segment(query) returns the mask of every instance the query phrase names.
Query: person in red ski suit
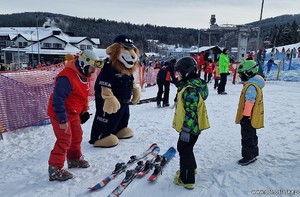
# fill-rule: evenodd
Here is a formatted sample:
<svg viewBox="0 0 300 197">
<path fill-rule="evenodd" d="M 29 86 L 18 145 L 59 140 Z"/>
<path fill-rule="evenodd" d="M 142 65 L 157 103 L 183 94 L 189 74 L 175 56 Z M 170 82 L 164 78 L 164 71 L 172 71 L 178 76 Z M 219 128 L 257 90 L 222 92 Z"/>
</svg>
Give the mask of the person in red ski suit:
<svg viewBox="0 0 300 197">
<path fill-rule="evenodd" d="M 204 80 L 207 82 L 205 83 L 209 83 L 211 79 L 215 65 L 212 59 L 209 57 L 209 58 L 205 65 L 204 70 L 205 74 L 204 72 Z"/>
<path fill-rule="evenodd" d="M 52 181 L 54 180 L 63 181 L 73 178 L 73 175 L 69 172 L 63 169 L 65 160 L 67 158 L 69 168 L 85 168 L 89 167 L 89 163 L 84 159 L 81 150 L 81 145 L 83 132 L 81 126 L 85 122 L 88 120 L 90 115 L 88 111 L 88 98 L 90 77 L 95 71 L 95 66 L 101 66 L 99 59 L 93 51 L 87 50 L 80 52 L 80 55 L 75 57 L 75 58 L 67 63 L 65 68 L 58 74 L 55 80 L 55 85 L 54 90 L 50 97 L 48 107 L 48 113 L 54 132 L 56 139 L 55 145 L 51 152 L 48 163 L 49 180 Z"/>
</svg>

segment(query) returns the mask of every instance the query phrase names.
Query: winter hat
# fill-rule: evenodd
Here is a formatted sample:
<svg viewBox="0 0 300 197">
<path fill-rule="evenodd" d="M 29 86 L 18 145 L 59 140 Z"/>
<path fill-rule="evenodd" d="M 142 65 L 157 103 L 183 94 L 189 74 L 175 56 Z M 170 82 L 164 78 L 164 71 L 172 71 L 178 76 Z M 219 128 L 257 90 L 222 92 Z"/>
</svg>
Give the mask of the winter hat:
<svg viewBox="0 0 300 197">
<path fill-rule="evenodd" d="M 126 35 L 120 35 L 116 37 L 113 42 L 115 43 L 119 43 L 123 45 L 124 47 L 129 49 L 136 48 L 136 46 L 132 43 L 134 43 L 133 40 Z"/>
<path fill-rule="evenodd" d="M 74 55 L 73 55 L 69 53 L 65 55 L 65 61 L 72 61 L 70 60 L 74 59 Z"/>
</svg>

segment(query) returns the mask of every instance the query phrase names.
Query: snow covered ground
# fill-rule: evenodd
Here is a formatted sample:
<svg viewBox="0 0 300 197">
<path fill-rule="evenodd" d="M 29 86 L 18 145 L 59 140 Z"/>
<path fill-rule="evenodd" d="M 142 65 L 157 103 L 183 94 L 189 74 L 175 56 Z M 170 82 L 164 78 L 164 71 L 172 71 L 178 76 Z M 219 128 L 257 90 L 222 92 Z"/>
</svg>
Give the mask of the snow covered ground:
<svg viewBox="0 0 300 197">
<path fill-rule="evenodd" d="M 121 196 L 128 197 L 175 197 L 184 196 L 188 197 L 209 196 L 214 197 L 218 196 L 227 197 L 260 196 L 253 193 L 258 190 L 268 192 L 276 192 L 290 190 L 300 193 L 300 124 L 299 120 L 300 114 L 300 82 L 286 82 L 268 81 L 264 89 L 265 115 L 265 128 L 258 130 L 260 154 L 256 162 L 248 166 L 241 166 L 236 163 L 241 157 L 240 132 L 240 126 L 234 123 L 238 100 L 242 85 L 233 85 L 229 80 L 226 87 L 227 95 L 218 95 L 213 88 L 213 83 L 209 84 L 210 94 L 206 102 L 211 128 L 203 132 L 196 143 L 194 150 L 198 166 L 198 172 L 196 176 L 196 189 L 188 190 L 173 184 L 173 178 L 179 166 L 179 159 L 178 152 L 166 167 L 156 183 L 148 183 L 146 178 L 134 180 Z M 127 140 L 121 140 L 119 146 L 109 149 L 95 148 L 88 143 L 93 117 L 83 126 L 84 138 L 81 146 L 86 159 L 90 162 L 91 166 L 86 169 L 69 169 L 77 178 L 64 182 L 49 182 L 47 168 L 49 154 L 54 144 L 55 140 L 51 125 L 32 127 L 4 133 L 4 140 L 0 142 L 0 197 L 67 197 L 96 196 L 105 197 L 115 188 L 124 176 L 124 173 L 101 190 L 91 193 L 86 189 L 110 174 L 116 162 L 126 162 L 131 155 L 141 153 L 153 143 L 157 143 L 161 147 L 161 154 L 171 146 L 177 147 L 178 133 L 171 127 L 174 109 L 168 108 L 157 109 L 155 103 L 130 106 L 131 114 L 129 125 L 135 132 L 135 136 Z M 146 89 L 143 93 L 143 98 L 156 97 L 157 86 Z M 172 105 L 176 88 L 171 86 L 170 100 Z M 95 114 L 95 107 L 92 101 L 90 113 Z M 267 195 L 271 196 L 290 196 L 288 195 Z"/>
</svg>

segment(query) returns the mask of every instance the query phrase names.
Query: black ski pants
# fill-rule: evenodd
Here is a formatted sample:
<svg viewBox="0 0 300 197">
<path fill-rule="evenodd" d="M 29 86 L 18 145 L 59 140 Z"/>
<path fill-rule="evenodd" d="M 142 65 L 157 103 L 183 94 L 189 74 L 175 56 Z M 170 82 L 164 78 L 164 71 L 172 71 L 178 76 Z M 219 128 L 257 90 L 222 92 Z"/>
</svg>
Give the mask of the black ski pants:
<svg viewBox="0 0 300 197">
<path fill-rule="evenodd" d="M 258 141 L 258 137 L 256 131 L 256 129 L 252 127 L 251 122 L 251 120 L 247 117 L 243 117 L 243 118 L 240 123 L 241 127 L 241 137 L 242 137 L 241 141 L 242 149 L 242 157 L 244 158 L 251 159 L 259 155 Z"/>
<path fill-rule="evenodd" d="M 225 87 L 227 82 L 227 75 L 229 74 L 225 73 L 221 73 L 220 76 L 220 82 L 218 88 L 218 93 L 226 92 L 225 91 Z"/>
<path fill-rule="evenodd" d="M 193 151 L 193 148 L 199 136 L 200 135 L 190 135 L 190 141 L 188 142 L 184 142 L 179 139 L 177 145 L 177 149 L 179 153 L 180 159 L 180 177 L 183 183 L 188 184 L 194 184 L 195 182 L 195 170 L 197 167 L 196 161 L 195 158 Z"/>
<path fill-rule="evenodd" d="M 169 104 L 169 99 L 170 85 L 170 81 L 168 81 L 161 79 L 157 79 L 158 90 L 157 95 L 157 99 L 156 97 L 157 102 L 159 102 L 163 101 L 163 104 Z M 164 94 L 164 95 L 162 99 L 162 94 Z"/>
</svg>

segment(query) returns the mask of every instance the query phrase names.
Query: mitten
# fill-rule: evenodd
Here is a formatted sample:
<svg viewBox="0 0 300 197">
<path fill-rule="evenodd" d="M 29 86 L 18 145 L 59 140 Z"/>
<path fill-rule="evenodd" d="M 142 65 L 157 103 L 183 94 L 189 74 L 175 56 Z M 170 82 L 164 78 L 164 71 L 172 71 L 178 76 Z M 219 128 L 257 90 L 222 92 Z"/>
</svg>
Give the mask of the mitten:
<svg viewBox="0 0 300 197">
<path fill-rule="evenodd" d="M 87 111 L 80 114 L 81 125 L 82 124 L 84 124 L 90 117 L 89 111 L 88 113 Z"/>
<path fill-rule="evenodd" d="M 117 99 L 113 94 L 110 88 L 105 87 L 101 87 L 102 91 L 101 95 L 104 100 L 103 111 L 109 114 L 116 113 L 120 108 L 120 103 Z"/>
<path fill-rule="evenodd" d="M 137 104 L 140 100 L 141 94 L 139 89 L 137 85 L 134 83 L 133 86 L 133 95 L 131 101 L 133 104 Z"/>
</svg>

